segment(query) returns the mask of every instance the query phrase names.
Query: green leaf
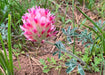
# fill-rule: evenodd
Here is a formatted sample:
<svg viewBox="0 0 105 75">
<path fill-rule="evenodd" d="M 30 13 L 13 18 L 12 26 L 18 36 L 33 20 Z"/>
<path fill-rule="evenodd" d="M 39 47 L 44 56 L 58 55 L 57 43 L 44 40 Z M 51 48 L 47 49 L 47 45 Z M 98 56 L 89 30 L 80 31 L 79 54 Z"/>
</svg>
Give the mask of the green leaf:
<svg viewBox="0 0 105 75">
<path fill-rule="evenodd" d="M 71 29 L 71 26 L 69 26 L 67 30 L 67 34 L 69 34 L 70 36 L 71 31 L 70 33 Z"/>
<path fill-rule="evenodd" d="M 65 63 L 66 67 L 67 65 L 68 67 L 66 70 L 67 73 L 70 73 L 73 69 L 74 71 L 74 69 L 77 65 L 77 63 L 75 59 L 71 59 L 70 61 Z"/>
<path fill-rule="evenodd" d="M 105 54 L 105 31 L 102 35 L 102 42 L 104 54 Z"/>
<path fill-rule="evenodd" d="M 53 56 L 57 54 L 59 52 L 57 51 L 56 50 L 53 54 Z"/>
<path fill-rule="evenodd" d="M 56 64 L 56 60 L 52 57 L 51 56 L 51 60 L 53 64 Z"/>
<path fill-rule="evenodd" d="M 85 18 L 82 22 L 82 24 L 86 24 L 85 23 L 87 19 Z"/>
<path fill-rule="evenodd" d="M 72 65 L 72 66 L 67 68 L 66 71 L 68 73 L 69 73 L 73 70 L 75 70 L 73 69 L 77 66 L 76 65 Z"/>
<path fill-rule="evenodd" d="M 65 22 L 66 24 L 70 22 L 72 23 L 72 20 L 69 19 Z"/>
<path fill-rule="evenodd" d="M 83 25 L 91 30 L 95 33 L 98 35 L 96 36 L 100 36 L 98 32 L 97 32 L 92 28 L 88 26 L 83 24 Z"/>
<path fill-rule="evenodd" d="M 8 62 L 8 59 L 5 47 L 1 34 L 0 32 L 0 39 L 2 46 L 4 53 L 5 59 L 6 57 L 6 62 Z"/>
<path fill-rule="evenodd" d="M 59 51 L 58 57 L 60 60 L 61 55 L 61 51 Z"/>
<path fill-rule="evenodd" d="M 101 27 L 100 29 L 95 22 L 89 17 L 77 6 L 76 7 L 87 19 L 97 28 L 100 33 L 102 33 Z"/>
<path fill-rule="evenodd" d="M 8 61 L 7 63 L 2 52 L 0 50 L 0 64 L 3 68 L 4 69 L 6 74 L 8 75 L 12 75 L 12 72 L 10 70 L 10 66 L 9 68 Z M 6 71 L 7 71 L 7 72 L 6 73 Z"/>
<path fill-rule="evenodd" d="M 64 51 L 65 51 L 66 48 L 65 47 L 61 41 L 59 41 L 55 43 L 55 45 L 59 50 Z"/>
<path fill-rule="evenodd" d="M 61 41 L 56 42 L 54 45 L 60 50 L 56 53 L 59 53 L 58 56 L 59 59 L 61 56 L 61 51 L 66 52 L 66 48 L 65 47 Z M 55 53 L 54 52 L 54 54 L 55 54 Z"/>
<path fill-rule="evenodd" d="M 21 54 L 19 53 L 14 54 L 17 56 L 18 56 Z"/>
<path fill-rule="evenodd" d="M 84 25 L 87 19 L 84 19 L 80 25 L 80 29 L 81 27 L 82 29 L 83 23 Z"/>
<path fill-rule="evenodd" d="M 47 69 L 44 69 L 43 72 L 45 73 L 47 73 L 51 70 Z"/>
<path fill-rule="evenodd" d="M 66 33 L 65 29 L 62 28 L 62 32 L 66 35 L 67 35 L 67 31 Z"/>
<path fill-rule="evenodd" d="M 45 64 L 43 68 L 45 69 L 48 68 L 47 64 L 46 66 Z"/>
<path fill-rule="evenodd" d="M 76 64 L 78 62 L 74 59 L 69 60 L 71 61 L 65 63 L 65 65 L 71 67 L 71 64 Z"/>
<path fill-rule="evenodd" d="M 40 59 L 40 63 L 43 65 L 45 65 L 45 63 L 44 59 Z"/>
<path fill-rule="evenodd" d="M 48 56 L 47 61 L 50 62 L 51 62 L 50 58 Z"/>
<path fill-rule="evenodd" d="M 72 40 L 71 42 L 71 37 L 67 36 L 67 39 L 71 44 Z"/>
<path fill-rule="evenodd" d="M 78 67 L 78 71 L 81 75 L 85 75 L 84 71 L 81 65 L 79 63 Z"/>
<path fill-rule="evenodd" d="M 99 65 L 102 61 L 103 60 L 97 57 L 94 58 L 95 65 Z"/>
<path fill-rule="evenodd" d="M 5 59 L 3 56 L 4 56 L 2 52 L 0 50 L 0 64 L 3 68 L 5 71 L 7 68 L 8 67 L 4 64 L 6 64 Z"/>
<path fill-rule="evenodd" d="M 24 50 L 23 52 L 22 50 L 21 54 L 25 54 Z"/>
</svg>

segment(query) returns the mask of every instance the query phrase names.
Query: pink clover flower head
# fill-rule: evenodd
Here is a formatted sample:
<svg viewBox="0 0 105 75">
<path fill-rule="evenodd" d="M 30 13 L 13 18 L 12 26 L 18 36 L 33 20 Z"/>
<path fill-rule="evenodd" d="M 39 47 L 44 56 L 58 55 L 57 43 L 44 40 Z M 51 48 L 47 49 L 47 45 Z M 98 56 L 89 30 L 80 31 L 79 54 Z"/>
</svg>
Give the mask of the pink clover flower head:
<svg viewBox="0 0 105 75">
<path fill-rule="evenodd" d="M 35 8 L 33 7 L 29 9 L 28 8 L 28 13 L 25 13 L 24 16 L 22 16 L 23 25 L 20 25 L 20 28 L 24 31 L 24 35 L 27 39 L 28 40 L 34 41 L 40 43 L 41 43 L 47 38 L 53 36 L 58 32 L 54 30 L 57 29 L 54 27 L 56 26 L 52 24 L 54 24 L 54 20 L 55 16 L 51 14 L 49 10 L 47 9 L 41 8 L 36 6 Z"/>
</svg>

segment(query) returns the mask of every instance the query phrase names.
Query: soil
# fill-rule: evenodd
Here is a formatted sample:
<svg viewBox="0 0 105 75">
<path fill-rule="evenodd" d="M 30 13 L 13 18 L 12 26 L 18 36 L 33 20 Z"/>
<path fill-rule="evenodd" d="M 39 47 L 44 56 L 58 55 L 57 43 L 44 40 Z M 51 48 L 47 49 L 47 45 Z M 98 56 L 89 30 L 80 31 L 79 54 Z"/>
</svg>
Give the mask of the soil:
<svg viewBox="0 0 105 75">
<path fill-rule="evenodd" d="M 69 74 L 66 73 L 66 69 L 62 68 L 64 69 L 61 69 L 60 74 L 57 69 L 56 71 L 54 68 L 50 70 L 51 71 L 47 73 L 47 74 L 42 72 L 43 68 L 42 70 L 42 65 L 37 63 L 38 62 L 33 60 L 36 60 L 38 60 L 42 57 L 35 58 L 32 60 L 33 59 L 31 59 L 28 57 L 24 55 L 20 55 L 19 57 L 21 68 L 21 69 L 16 70 L 18 69 L 14 69 L 14 74 L 17 75 L 79 75 L 81 74 L 77 74 L 77 70 L 76 72 L 72 72 Z M 85 75 L 100 75 L 100 73 L 89 73 L 85 72 Z M 19 62 L 15 60 L 14 61 L 14 66 L 18 68 L 19 68 Z M 52 55 L 53 54 L 47 54 L 43 56 L 43 59 L 46 59 L 46 57 L 52 57 Z M 53 57 L 57 58 L 57 56 L 53 56 Z"/>
<path fill-rule="evenodd" d="M 58 74 L 58 71 L 54 69 L 50 69 L 52 70 L 48 73 L 47 74 L 42 72 L 42 65 L 38 64 L 40 65 L 36 64 L 33 60 L 30 60 L 30 58 L 23 55 L 19 56 L 19 57 L 21 68 L 20 70 L 16 70 L 16 68 L 14 71 L 15 75 L 67 75 L 64 69 L 62 69 L 60 74 Z M 19 66 L 18 61 L 15 61 L 14 64 L 17 68 Z M 46 54 L 45 57 L 47 56 Z M 52 55 L 51 54 L 51 56 L 52 56 Z M 43 57 L 44 57 L 44 56 L 43 55 Z M 38 60 L 38 59 L 37 58 L 37 60 Z"/>
<path fill-rule="evenodd" d="M 58 56 L 58 55 L 53 56 L 51 50 L 53 46 L 52 46 L 48 44 L 44 44 L 44 45 L 41 46 L 43 47 L 40 47 L 36 57 L 35 53 L 36 55 L 35 49 L 31 50 L 31 51 L 24 53 L 26 54 L 21 54 L 18 56 L 18 60 L 17 58 L 14 58 L 14 62 L 13 63 L 16 68 L 14 70 L 14 75 L 79 75 L 81 74 L 77 74 L 77 70 L 74 70 L 69 74 L 66 73 L 66 68 L 61 67 L 63 68 L 60 70 L 60 73 L 57 69 L 56 71 L 55 68 L 49 69 L 51 70 L 47 73 L 43 73 L 43 65 L 40 65 L 42 64 L 38 61 L 41 59 L 45 59 L 46 61 L 47 57 L 51 58 L 52 57 L 58 61 L 59 61 Z M 91 73 L 85 72 L 85 75 L 100 75 L 100 73 Z M 56 49 L 52 51 L 58 50 Z M 43 50 L 44 47 L 45 50 Z M 19 66 L 20 64 L 21 68 Z"/>
</svg>

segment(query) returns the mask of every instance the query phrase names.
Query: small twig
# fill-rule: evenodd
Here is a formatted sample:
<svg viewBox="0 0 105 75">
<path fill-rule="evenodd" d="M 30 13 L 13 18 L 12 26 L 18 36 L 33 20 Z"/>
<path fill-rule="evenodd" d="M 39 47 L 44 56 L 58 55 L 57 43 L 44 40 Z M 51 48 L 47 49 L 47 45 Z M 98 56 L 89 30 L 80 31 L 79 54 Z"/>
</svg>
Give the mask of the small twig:
<svg viewBox="0 0 105 75">
<path fill-rule="evenodd" d="M 85 5 L 85 0 L 83 0 L 83 7 L 82 11 L 84 11 Z M 79 20 L 80 20 L 82 16 L 82 12 L 80 16 L 79 15 Z"/>
<path fill-rule="evenodd" d="M 36 59 L 32 57 L 30 58 L 33 60 L 43 71 L 43 69 L 39 61 Z M 48 75 L 47 72 L 46 74 Z"/>
<path fill-rule="evenodd" d="M 29 56 L 29 62 L 31 69 L 31 74 L 33 74 L 33 71 L 32 64 Z"/>
<path fill-rule="evenodd" d="M 6 75 L 4 71 L 0 65 L 0 69 L 3 74 Z"/>
</svg>

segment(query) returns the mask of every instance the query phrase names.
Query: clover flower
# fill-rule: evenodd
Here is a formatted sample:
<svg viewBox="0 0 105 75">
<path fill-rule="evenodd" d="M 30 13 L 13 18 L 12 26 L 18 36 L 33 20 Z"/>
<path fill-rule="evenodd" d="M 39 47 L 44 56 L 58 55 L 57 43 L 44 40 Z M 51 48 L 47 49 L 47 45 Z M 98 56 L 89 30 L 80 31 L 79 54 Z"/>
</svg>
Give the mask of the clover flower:
<svg viewBox="0 0 105 75">
<path fill-rule="evenodd" d="M 49 10 L 47 9 L 41 8 L 36 6 L 35 8 L 33 7 L 29 9 L 28 8 L 28 13 L 25 13 L 24 16 L 22 16 L 23 25 L 20 25 L 20 27 L 24 32 L 24 36 L 29 40 L 34 41 L 39 43 L 43 42 L 46 38 L 53 36 L 58 32 L 54 30 L 57 29 L 54 27 L 56 26 L 52 24 L 54 24 L 54 20 L 55 16 L 51 14 Z"/>
</svg>

